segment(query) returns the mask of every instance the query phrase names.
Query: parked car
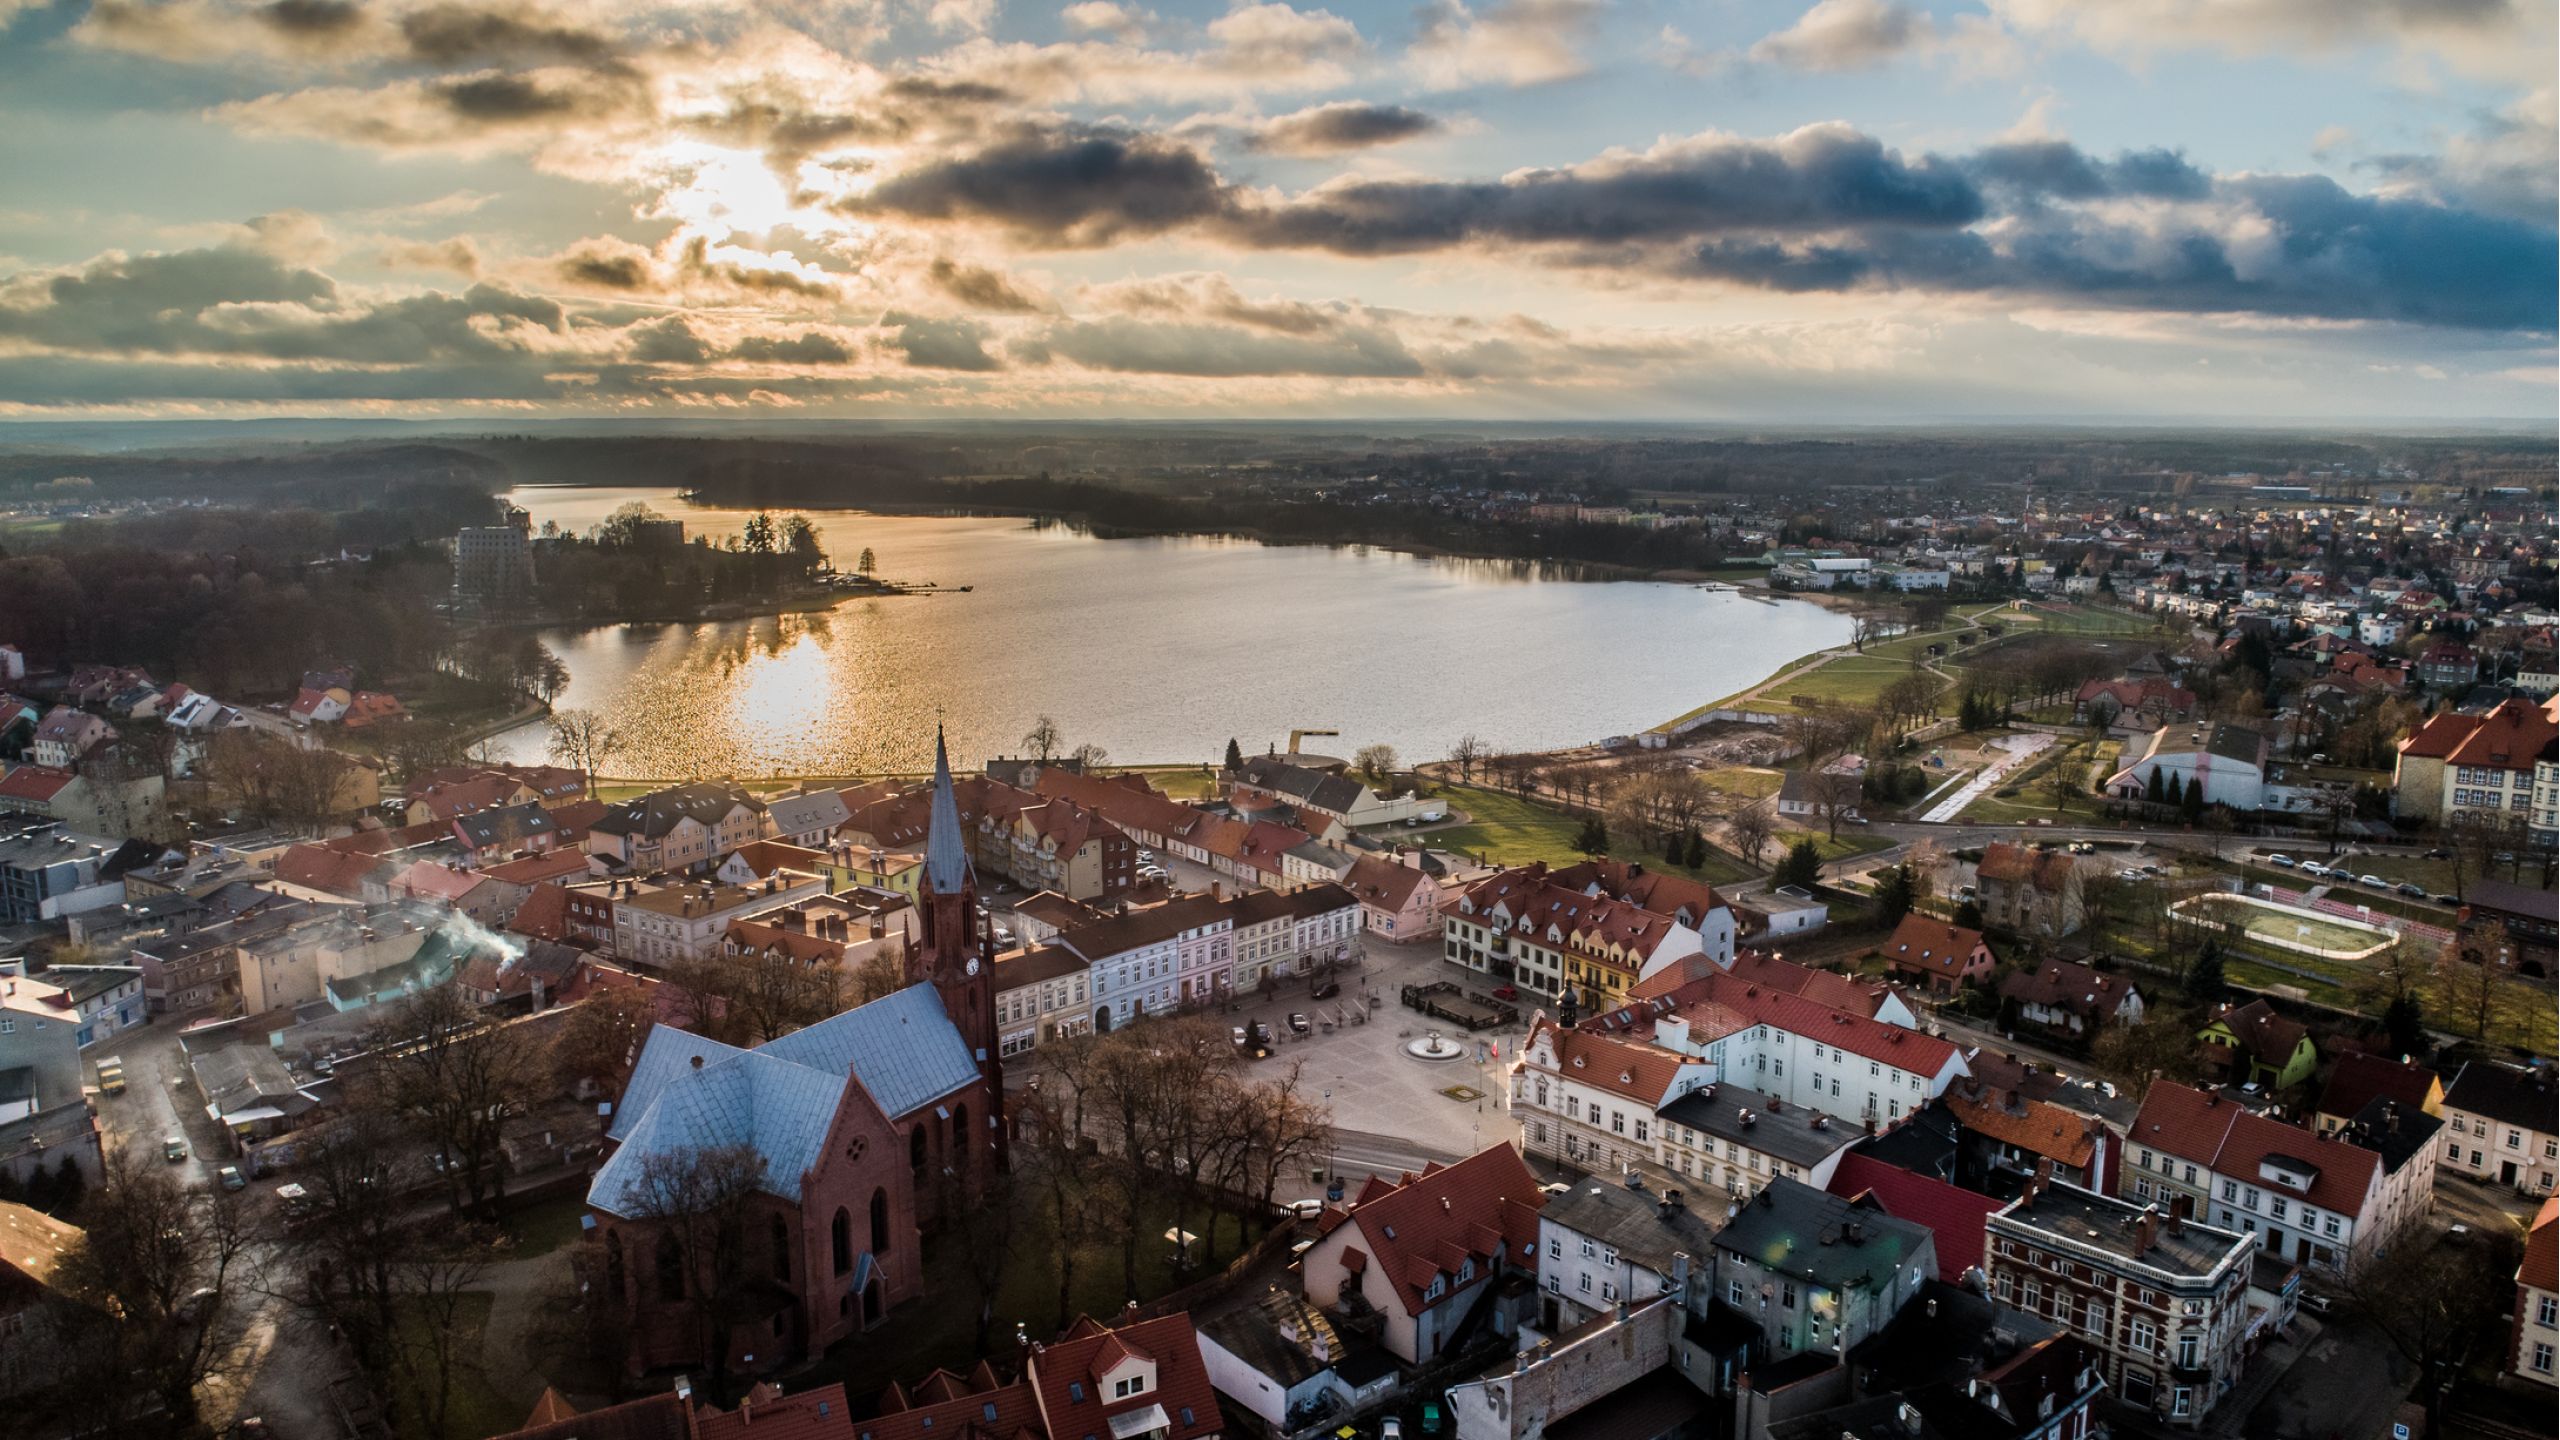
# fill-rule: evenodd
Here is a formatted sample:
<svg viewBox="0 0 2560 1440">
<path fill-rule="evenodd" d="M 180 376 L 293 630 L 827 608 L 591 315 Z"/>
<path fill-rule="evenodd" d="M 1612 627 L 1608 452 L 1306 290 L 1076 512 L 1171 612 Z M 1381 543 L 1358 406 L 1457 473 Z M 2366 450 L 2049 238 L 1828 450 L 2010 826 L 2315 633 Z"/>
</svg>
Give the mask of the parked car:
<svg viewBox="0 0 2560 1440">
<path fill-rule="evenodd" d="M 2452 858 L 2452 850 L 2442 847 L 2428 849 L 2424 854 L 2425 858 L 2432 860 L 2446 860 Z"/>
<path fill-rule="evenodd" d="M 1290 1012 L 1287 1022 L 1292 1032 L 1301 1035 L 1308 1034 L 1312 1028 L 1312 1022 L 1305 1012 Z"/>
<path fill-rule="evenodd" d="M 218 1178 L 221 1185 L 225 1190 L 236 1191 L 244 1189 L 246 1185 L 245 1177 L 236 1165 L 226 1165 L 219 1168 Z"/>
<path fill-rule="evenodd" d="M 2434 903 L 2446 906 L 2458 906 L 2462 903 L 2457 896 L 2447 893 L 2437 893 L 2430 897 Z"/>
<path fill-rule="evenodd" d="M 2116 873 L 2118 879 L 2130 882 L 2138 882 L 2145 878 L 2143 871 L 2138 868 L 2127 867 Z"/>
<path fill-rule="evenodd" d="M 1232 1028 L 1232 1043 L 1240 1049 L 1248 1045 L 1249 1041 L 1249 1035 L 1246 1027 L 1239 1025 Z"/>
<path fill-rule="evenodd" d="M 2302 874 L 2326 878 L 2332 872 L 2326 865 L 2316 861 L 2305 861 L 2300 864 L 2299 869 Z"/>
<path fill-rule="evenodd" d="M 1507 984 L 1494 987 L 1491 993 L 1494 998 L 1503 1001 L 1517 1000 L 1518 992 L 1515 986 Z"/>
<path fill-rule="evenodd" d="M 1853 814 L 1842 817 L 1845 823 L 1856 826 L 1866 826 L 1872 823 L 1868 817 Z"/>
<path fill-rule="evenodd" d="M 2334 1302 L 2330 1297 L 2319 1292 L 2306 1290 L 2301 1295 L 2300 1308 L 2317 1315 L 2329 1315 L 2334 1308 Z"/>
<path fill-rule="evenodd" d="M 2367 874 L 2358 877 L 2358 883 L 2367 887 L 2383 890 L 2387 890 L 2391 888 L 2390 884 L 2377 875 Z"/>
<path fill-rule="evenodd" d="M 1294 1218 L 1305 1220 L 1312 1220 L 1321 1216 L 1325 1203 L 1312 1197 L 1289 1202 L 1288 1209 Z"/>
<path fill-rule="evenodd" d="M 97 1070 L 100 1090 L 103 1094 L 111 1095 L 123 1093 L 128 1087 L 121 1057 L 105 1057 L 98 1062 Z"/>
<path fill-rule="evenodd" d="M 1136 861 L 1142 865 L 1150 865 L 1156 862 L 1158 856 L 1150 849 L 1140 849 L 1135 854 Z"/>
<path fill-rule="evenodd" d="M 1402 1427 L 1400 1417 L 1390 1415 L 1381 1419 L 1379 1435 L 1380 1440 L 1402 1440 Z"/>
<path fill-rule="evenodd" d="M 183 1137 L 171 1134 L 164 1139 L 163 1152 L 165 1160 L 172 1163 L 181 1162 L 187 1159 L 189 1153 L 187 1144 Z"/>
<path fill-rule="evenodd" d="M 2417 899 L 2427 899 L 2428 893 L 2423 887 L 2413 883 L 2403 882 L 2395 887 L 2397 892 L 2401 895 Z"/>
<path fill-rule="evenodd" d="M 2290 869 L 2295 867 L 2296 863 L 2291 857 L 2280 853 L 2269 855 L 2266 859 L 2266 863 L 2273 867 Z"/>
<path fill-rule="evenodd" d="M 1341 987 L 1337 981 L 1327 980 L 1317 984 L 1311 991 L 1311 999 L 1319 1001 L 1330 999 L 1340 995 Z"/>
</svg>

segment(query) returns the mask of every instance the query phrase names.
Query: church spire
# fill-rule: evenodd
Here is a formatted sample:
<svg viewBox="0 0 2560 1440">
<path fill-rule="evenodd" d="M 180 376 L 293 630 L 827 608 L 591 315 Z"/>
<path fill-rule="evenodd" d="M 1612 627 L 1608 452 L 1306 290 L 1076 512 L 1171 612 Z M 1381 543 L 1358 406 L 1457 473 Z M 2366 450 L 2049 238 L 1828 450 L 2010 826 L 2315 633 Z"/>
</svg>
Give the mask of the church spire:
<svg viewBox="0 0 2560 1440">
<path fill-rule="evenodd" d="M 960 894 L 967 885 L 967 849 L 957 809 L 954 786 L 942 729 L 937 725 L 935 770 L 930 801 L 924 882 L 928 892 L 938 895 Z"/>
</svg>

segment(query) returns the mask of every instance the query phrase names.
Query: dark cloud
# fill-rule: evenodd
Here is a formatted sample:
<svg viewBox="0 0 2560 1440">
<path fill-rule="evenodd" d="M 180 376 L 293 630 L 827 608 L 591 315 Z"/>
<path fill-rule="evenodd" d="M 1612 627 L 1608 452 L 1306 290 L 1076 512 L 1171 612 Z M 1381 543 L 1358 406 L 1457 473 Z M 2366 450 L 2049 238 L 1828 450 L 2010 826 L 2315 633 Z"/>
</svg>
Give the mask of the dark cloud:
<svg viewBox="0 0 2560 1440">
<path fill-rule="evenodd" d="M 1014 283 L 1010 277 L 995 269 L 956 262 L 946 257 L 936 257 L 928 272 L 932 284 L 948 295 L 978 310 L 1018 313 L 1035 312 L 1045 308 L 1040 300 Z"/>
<path fill-rule="evenodd" d="M 1982 194 L 1956 168 L 1930 158 L 1911 163 L 1873 139 L 1842 126 L 1821 126 L 1773 141 L 1718 139 L 1661 147 L 1644 155 L 1570 168 L 1534 170 L 1491 182 L 1363 181 L 1324 187 L 1288 203 L 1236 216 L 1230 230 L 1257 243 L 1351 254 L 1390 254 L 1433 250 L 1469 243 L 1590 246 L 1678 240 L 1730 231 L 1823 231 L 1849 227 L 1955 228 L 1980 220 L 1986 212 Z"/>
<path fill-rule="evenodd" d="M 795 337 L 751 336 L 740 341 L 730 352 L 732 358 L 748 362 L 803 365 L 832 365 L 849 363 L 853 358 L 852 351 L 840 341 L 825 333 L 812 330 Z"/>
<path fill-rule="evenodd" d="M 1001 370 L 1002 366 L 984 347 L 989 334 L 981 324 L 963 317 L 927 317 L 891 312 L 883 317 L 882 324 L 897 330 L 889 343 L 903 353 L 910 367 L 983 372 Z"/>
<path fill-rule="evenodd" d="M 2548 333 L 2560 304 L 2560 243 L 2549 228 L 2415 201 L 2353 195 L 2323 177 L 2254 177 L 2220 182 L 2217 193 L 2264 216 L 2273 236 L 2239 241 L 2202 228 L 2123 224 L 2060 210 L 2039 213 L 1992 237 L 1974 233 L 1884 233 L 1799 245 L 1760 240 L 1711 242 L 1687 252 L 1685 273 L 1789 292 L 1887 288 L 2010 293 L 2068 303 L 2204 313 L 2241 312 L 2304 318 L 2378 320 L 2446 327 Z"/>
<path fill-rule="evenodd" d="M 640 362 L 697 365 L 711 358 L 711 348 L 682 316 L 670 316 L 663 319 L 631 327 L 631 357 Z"/>
<path fill-rule="evenodd" d="M 861 210 L 935 221 L 980 221 L 998 225 L 1032 244 L 1061 248 L 1090 248 L 1128 237 L 1155 234 L 1205 220 L 1229 204 L 1227 186 L 1196 152 L 1171 142 L 1110 128 L 1069 126 L 1052 129 L 1025 127 L 997 143 L 954 158 L 934 161 L 883 181 L 856 205 Z"/>
<path fill-rule="evenodd" d="M 219 247 L 164 255 L 103 257 L 80 270 L 0 290 L 0 335 L 81 354 L 197 354 L 392 365 L 521 354 L 525 348 L 513 333 L 525 327 L 562 333 L 567 318 L 556 302 L 489 284 L 473 285 L 459 295 L 433 292 L 371 305 L 347 300 L 329 277 L 242 247 Z"/>
<path fill-rule="evenodd" d="M 277 31 L 297 37 L 324 39 L 351 33 L 360 26 L 363 16 L 360 7 L 345 0 L 274 0 L 254 11 L 260 20 Z"/>
<path fill-rule="evenodd" d="M 600 66 L 619 64 L 621 45 L 601 33 L 547 20 L 534 10 L 503 11 L 458 4 L 439 4 L 409 13 L 399 20 L 401 34 L 414 58 L 437 65 L 541 59 L 555 59 Z M 327 4 L 331 0 L 279 0 L 283 3 Z"/>
<path fill-rule="evenodd" d="M 651 287 L 657 280 L 657 268 L 651 254 L 641 247 L 610 237 L 595 237 L 577 242 L 554 263 L 562 277 L 574 283 L 611 289 L 634 290 Z"/>
<path fill-rule="evenodd" d="M 2125 196 L 2164 199 L 2201 199 L 2211 191 L 2211 176 L 2189 163 L 2181 153 L 2165 150 L 2126 152 L 2109 161 L 2088 154 L 2065 140 L 2009 142 L 1984 148 L 1967 159 L 1965 169 L 1986 184 L 2004 186 L 2023 193 L 2072 200 Z"/>
<path fill-rule="evenodd" d="M 541 84 L 528 77 L 514 74 L 490 74 L 440 84 L 435 91 L 457 116 L 477 122 L 501 124 L 571 116 L 590 111 L 593 96 L 577 87 Z"/>
<path fill-rule="evenodd" d="M 1396 143 L 1440 129 L 1439 122 L 1428 114 L 1402 106 L 1353 102 L 1335 102 L 1306 109 L 1265 122 L 1246 137 L 1249 149 L 1289 155 L 1320 155 Z"/>
</svg>

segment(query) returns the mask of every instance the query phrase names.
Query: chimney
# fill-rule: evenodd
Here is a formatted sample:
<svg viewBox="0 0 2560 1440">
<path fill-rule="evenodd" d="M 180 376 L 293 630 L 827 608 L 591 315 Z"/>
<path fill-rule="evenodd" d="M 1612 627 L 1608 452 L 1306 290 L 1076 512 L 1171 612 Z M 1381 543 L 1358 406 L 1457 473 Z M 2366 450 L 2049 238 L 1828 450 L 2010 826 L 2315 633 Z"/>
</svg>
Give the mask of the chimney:
<svg viewBox="0 0 2560 1440">
<path fill-rule="evenodd" d="M 2134 1258 L 2138 1259 L 2147 1254 L 2156 1241 L 2160 1219 L 2159 1207 L 2155 1204 L 2146 1206 L 2136 1220 L 2134 1236 Z"/>
<path fill-rule="evenodd" d="M 1659 1217 L 1666 1221 L 1674 1220 L 1682 1208 L 1682 1192 L 1674 1187 L 1665 1191 L 1657 1206 Z"/>
</svg>

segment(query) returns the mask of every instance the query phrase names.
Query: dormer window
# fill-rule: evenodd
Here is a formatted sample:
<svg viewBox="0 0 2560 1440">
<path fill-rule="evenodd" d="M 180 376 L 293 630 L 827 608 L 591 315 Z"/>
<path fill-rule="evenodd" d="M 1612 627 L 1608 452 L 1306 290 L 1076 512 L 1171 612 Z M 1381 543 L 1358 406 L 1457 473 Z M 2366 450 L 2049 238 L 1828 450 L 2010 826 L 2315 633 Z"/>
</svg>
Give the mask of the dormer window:
<svg viewBox="0 0 2560 1440">
<path fill-rule="evenodd" d="M 1114 1399 L 1125 1398 L 1144 1393 L 1149 1379 L 1143 1372 L 1117 1380 L 1113 1386 L 1113 1395 Z"/>
</svg>

